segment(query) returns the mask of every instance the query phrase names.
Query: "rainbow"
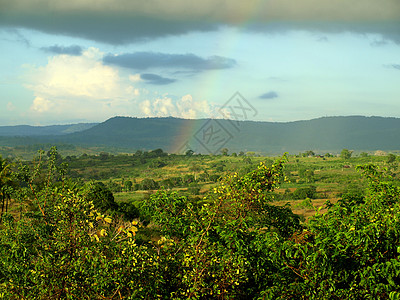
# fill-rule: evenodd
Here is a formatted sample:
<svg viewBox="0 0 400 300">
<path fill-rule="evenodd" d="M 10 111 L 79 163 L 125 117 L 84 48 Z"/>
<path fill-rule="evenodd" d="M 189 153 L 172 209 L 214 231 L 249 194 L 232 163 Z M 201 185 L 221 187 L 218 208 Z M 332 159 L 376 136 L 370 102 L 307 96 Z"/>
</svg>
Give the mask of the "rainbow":
<svg viewBox="0 0 400 300">
<path fill-rule="evenodd" d="M 225 57 L 235 57 L 235 52 L 237 52 L 238 45 L 241 45 L 241 30 L 246 29 L 261 12 L 266 1 L 264 0 L 256 0 L 252 1 L 249 1 L 245 4 L 248 4 L 240 17 L 240 20 L 232 20 L 237 26 L 230 28 L 225 28 L 224 33 L 226 30 L 229 34 L 224 34 L 217 45 L 211 52 L 218 54 L 223 53 Z M 198 100 L 211 99 L 216 99 L 227 92 L 234 94 L 237 90 L 227 91 L 225 84 L 221 84 L 226 80 L 226 78 L 221 70 L 211 70 L 200 75 L 201 77 L 199 81 L 198 87 L 194 94 Z M 173 140 L 170 147 L 174 153 L 183 153 L 189 149 L 196 151 L 199 146 L 198 143 L 194 137 L 201 127 L 207 120 L 204 119 L 199 121 L 189 120 L 185 120 L 182 122 L 182 126 L 176 136 Z M 219 119 L 224 117 L 217 112 L 215 112 L 216 115 L 209 117 Z M 226 101 L 233 95 L 227 94 L 226 97 Z"/>
</svg>

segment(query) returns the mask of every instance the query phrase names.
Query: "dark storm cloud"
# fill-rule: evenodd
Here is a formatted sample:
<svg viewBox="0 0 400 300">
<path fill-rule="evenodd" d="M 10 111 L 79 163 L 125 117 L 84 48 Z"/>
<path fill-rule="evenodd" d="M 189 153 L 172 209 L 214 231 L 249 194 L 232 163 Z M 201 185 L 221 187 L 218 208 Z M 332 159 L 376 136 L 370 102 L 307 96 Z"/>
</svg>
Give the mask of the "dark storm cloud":
<svg viewBox="0 0 400 300">
<path fill-rule="evenodd" d="M 140 70 L 143 70 L 151 68 L 163 68 L 186 69 L 196 70 L 199 71 L 217 69 L 225 69 L 234 67 L 236 64 L 235 60 L 219 56 L 212 56 L 207 58 L 203 58 L 193 54 L 171 54 L 148 52 L 137 52 L 133 53 L 129 53 L 118 55 L 108 55 L 103 58 L 103 62 L 106 64 L 113 64 L 122 67 Z"/>
<path fill-rule="evenodd" d="M 163 85 L 170 84 L 176 81 L 175 79 L 166 78 L 155 74 L 151 74 L 147 73 L 145 74 L 141 74 L 140 77 L 143 80 L 147 83 L 157 85 Z"/>
<path fill-rule="evenodd" d="M 367 34 L 372 34 L 381 35 L 383 39 L 393 41 L 398 44 L 400 44 L 400 21 L 376 22 L 336 22 L 332 21 L 326 22 L 304 21 L 300 22 L 296 21 L 292 22 L 272 22 L 268 24 L 260 23 L 255 23 L 247 26 L 247 30 L 263 33 L 283 33 L 294 29 L 307 31 L 319 34 L 326 34 L 351 33 L 362 35 Z"/>
<path fill-rule="evenodd" d="M 251 29 L 260 28 L 269 32 L 277 28 L 288 30 L 298 29 L 303 30 L 314 30 L 322 32 L 341 31 L 361 33 L 376 33 L 400 43 L 400 0 L 353 0 L 349 6 L 349 0 L 303 0 L 299 1 L 287 0 L 271 0 L 267 1 L 253 0 L 207 0 L 197 1 L 175 0 L 168 1 L 162 0 L 104 0 L 100 1 L 92 0 L 67 1 L 63 0 L 0 0 L 0 26 L 11 28 L 25 28 L 37 30 L 48 33 L 66 35 L 115 44 L 131 43 L 138 40 L 175 35 L 179 35 L 194 31 L 205 31 L 214 30 L 223 25 L 242 27 L 245 24 L 254 24 Z"/>
<path fill-rule="evenodd" d="M 263 94 L 258 97 L 261 99 L 273 99 L 278 97 L 278 94 L 277 93 L 273 91 L 269 91 L 269 92 Z"/>
<path fill-rule="evenodd" d="M 194 31 L 212 31 L 218 28 L 218 24 L 199 21 L 193 21 L 167 20 L 146 16 L 140 16 L 122 13 L 118 14 L 100 14 L 91 12 L 87 13 L 83 13 L 77 12 L 73 14 L 61 13 L 55 18 L 53 14 L 46 15 L 36 14 L 28 14 L 13 16 L 13 17 L 5 15 L 0 10 L 0 26 L 9 27 L 20 27 L 37 30 L 45 33 L 70 36 L 117 45 L 163 37 L 168 36 L 185 34 Z"/>
<path fill-rule="evenodd" d="M 65 54 L 75 56 L 80 56 L 82 53 L 82 49 L 80 46 L 76 45 L 65 47 L 57 45 L 53 45 L 53 46 L 46 47 L 42 47 L 41 50 L 48 52 L 50 52 L 56 54 Z"/>
</svg>

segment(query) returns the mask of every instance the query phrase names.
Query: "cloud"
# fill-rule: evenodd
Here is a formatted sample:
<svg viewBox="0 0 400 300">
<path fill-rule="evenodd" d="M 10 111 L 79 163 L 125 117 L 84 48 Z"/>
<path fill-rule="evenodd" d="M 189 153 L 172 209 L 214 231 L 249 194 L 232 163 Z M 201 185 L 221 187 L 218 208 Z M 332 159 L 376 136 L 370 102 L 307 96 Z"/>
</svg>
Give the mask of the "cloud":
<svg viewBox="0 0 400 300">
<path fill-rule="evenodd" d="M 52 105 L 51 101 L 50 101 L 39 96 L 35 97 L 35 98 L 31 107 L 31 110 L 35 112 L 39 112 L 40 113 L 49 111 L 53 105 Z"/>
<path fill-rule="evenodd" d="M 50 52 L 56 54 L 64 54 L 76 56 L 80 56 L 81 55 L 83 50 L 80 46 L 76 45 L 65 47 L 57 45 L 52 45 L 54 46 L 46 47 L 42 47 L 41 50 L 48 52 Z"/>
<path fill-rule="evenodd" d="M 269 91 L 269 92 L 263 94 L 258 97 L 261 99 L 273 99 L 278 97 L 278 94 L 277 93 L 273 91 Z"/>
<path fill-rule="evenodd" d="M 15 0 L 1 2 L 0 26 L 36 29 L 47 33 L 74 36 L 115 44 L 122 44 L 144 39 L 183 34 L 194 31 L 205 31 L 214 30 L 222 25 L 237 26 L 249 24 L 269 30 L 279 27 L 289 29 L 339 30 L 354 31 L 364 33 L 379 33 L 396 39 L 400 43 L 400 0 L 353 0 L 349 6 L 349 0 L 301 0 L 297 1 L 289 0 L 272 0 L 268 1 L 252 0 L 207 0 L 197 1 L 173 0 L 169 1 L 159 0 L 150 0 L 146 1 L 136 0 L 104 0 L 100 1 L 90 0 L 83 1 L 77 0 L 66 1 L 62 0 Z"/>
<path fill-rule="evenodd" d="M 57 116 L 81 118 L 96 120 L 102 117 L 109 117 L 118 114 L 122 114 L 128 110 L 134 110 L 135 108 L 132 104 L 135 98 L 140 94 L 138 89 L 134 87 L 128 79 L 121 78 L 117 69 L 112 67 L 103 65 L 102 60 L 104 54 L 95 48 L 90 48 L 82 52 L 82 56 L 57 55 L 49 58 L 47 64 L 43 66 L 25 66 L 26 72 L 25 78 L 26 82 L 25 87 L 33 91 L 34 97 L 31 107 L 31 113 L 38 115 L 47 115 L 53 117 Z"/>
<path fill-rule="evenodd" d="M 8 28 L 6 31 L 12 35 L 16 36 L 14 40 L 12 40 L 5 39 L 3 40 L 16 42 L 26 45 L 24 46 L 29 47 L 31 46 L 31 42 L 17 29 L 13 28 Z M 1 11 L 0 14 L 1 16 Z M 1 20 L 0 23 L 1 25 Z"/>
<path fill-rule="evenodd" d="M 16 107 L 14 105 L 12 102 L 8 102 L 6 108 L 7 106 L 7 110 L 10 111 L 14 111 Z"/>
<path fill-rule="evenodd" d="M 202 118 L 211 117 L 212 111 L 216 110 L 205 100 L 201 101 L 195 101 L 192 96 L 188 94 L 175 101 L 170 97 L 166 96 L 152 100 L 146 100 L 140 103 L 140 108 L 143 114 L 148 117 L 169 117 L 169 116 L 188 119 Z"/>
<path fill-rule="evenodd" d="M 143 80 L 147 83 L 157 85 L 163 85 L 170 84 L 176 81 L 175 79 L 165 78 L 161 76 L 154 74 L 150 74 L 146 73 L 148 74 L 141 74 L 140 77 Z"/>
<path fill-rule="evenodd" d="M 371 46 L 378 47 L 384 46 L 388 44 L 388 41 L 386 40 L 380 39 L 382 40 L 376 40 L 370 43 Z"/>
<path fill-rule="evenodd" d="M 393 69 L 400 70 L 400 64 L 387 64 L 383 65 L 383 67 Z"/>
<path fill-rule="evenodd" d="M 106 55 L 103 60 L 105 64 L 114 65 L 139 70 L 143 70 L 151 68 L 167 68 L 199 70 L 225 69 L 234 67 L 236 64 L 236 60 L 219 56 L 212 56 L 207 58 L 203 58 L 193 54 L 172 54 L 149 52 L 136 52 L 134 53 L 129 53 L 117 55 Z"/>
</svg>

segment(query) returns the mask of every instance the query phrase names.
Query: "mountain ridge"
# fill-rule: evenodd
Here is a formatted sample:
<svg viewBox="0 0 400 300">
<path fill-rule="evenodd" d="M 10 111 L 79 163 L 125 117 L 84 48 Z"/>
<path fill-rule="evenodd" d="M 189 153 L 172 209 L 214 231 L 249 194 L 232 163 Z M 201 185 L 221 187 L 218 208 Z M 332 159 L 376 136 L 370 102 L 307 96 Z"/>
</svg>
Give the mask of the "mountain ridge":
<svg viewBox="0 0 400 300">
<path fill-rule="evenodd" d="M 268 154 L 276 154 L 284 152 L 298 152 L 310 150 L 337 152 L 344 148 L 360 151 L 387 150 L 400 150 L 400 118 L 372 116 L 331 116 L 312 119 L 286 122 L 240 121 L 221 119 L 185 119 L 169 117 L 151 118 L 141 118 L 116 116 L 100 123 L 89 126 L 71 133 L 40 135 L 31 135 L 26 138 L 24 143 L 65 143 L 88 146 L 108 146 L 133 151 L 138 149 L 149 150 L 160 148 L 170 153 L 182 152 L 189 148 L 199 153 L 219 153 L 221 148 L 228 148 L 230 152 L 253 151 Z M 0 139 L 0 145 L 5 145 L 8 137 L 8 143 L 18 143 L 20 138 L 9 135 Z M 225 136 L 212 136 L 214 142 L 210 144 L 210 138 L 211 129 Z M 0 125 L 0 137 L 2 131 Z"/>
</svg>

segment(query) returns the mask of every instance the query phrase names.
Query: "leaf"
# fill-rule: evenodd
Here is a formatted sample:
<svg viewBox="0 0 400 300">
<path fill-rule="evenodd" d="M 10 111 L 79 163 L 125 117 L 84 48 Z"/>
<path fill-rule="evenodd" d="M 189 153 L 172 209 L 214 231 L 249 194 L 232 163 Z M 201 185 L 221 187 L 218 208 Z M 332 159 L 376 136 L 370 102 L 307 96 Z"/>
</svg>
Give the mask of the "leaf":
<svg viewBox="0 0 400 300">
<path fill-rule="evenodd" d="M 105 217 L 104 220 L 105 222 L 110 224 L 111 222 L 112 224 L 112 219 L 109 217 Z"/>
</svg>

